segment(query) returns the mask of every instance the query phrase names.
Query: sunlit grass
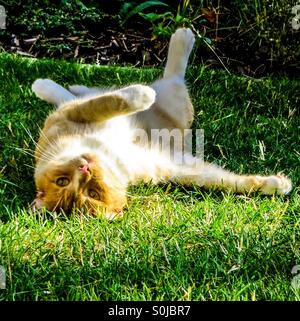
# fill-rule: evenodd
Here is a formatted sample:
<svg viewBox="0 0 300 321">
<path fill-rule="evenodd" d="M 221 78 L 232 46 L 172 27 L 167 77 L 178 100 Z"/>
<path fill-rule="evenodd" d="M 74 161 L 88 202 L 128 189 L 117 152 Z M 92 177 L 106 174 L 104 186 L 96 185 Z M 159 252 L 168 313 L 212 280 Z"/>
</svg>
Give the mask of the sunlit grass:
<svg viewBox="0 0 300 321">
<path fill-rule="evenodd" d="M 300 298 L 299 291 L 292 288 L 292 266 L 300 264 L 299 229 L 300 198 L 299 193 L 300 160 L 299 140 L 300 124 L 298 108 L 300 87 L 299 82 L 283 78 L 271 78 L 256 80 L 228 75 L 223 72 L 191 67 L 187 77 L 196 111 L 195 127 L 205 129 L 205 158 L 236 171 L 270 173 L 282 171 L 292 178 L 294 185 L 291 195 L 285 197 L 243 196 L 168 185 L 156 186 L 143 184 L 129 189 L 129 206 L 123 220 L 110 223 L 104 220 L 83 216 L 66 217 L 48 213 L 33 216 L 25 210 L 35 194 L 32 175 L 34 163 L 32 157 L 23 152 L 35 148 L 25 127 L 35 139 L 51 106 L 35 98 L 30 88 L 35 78 L 48 77 L 65 85 L 77 83 L 106 86 L 151 81 L 160 74 L 160 70 L 82 66 L 63 62 L 25 60 L 6 55 L 0 55 L 0 108 L 1 112 L 0 133 L 1 162 L 0 173 L 0 263 L 6 270 L 7 290 L 0 290 L 0 300 L 245 300 L 294 300 Z"/>
</svg>

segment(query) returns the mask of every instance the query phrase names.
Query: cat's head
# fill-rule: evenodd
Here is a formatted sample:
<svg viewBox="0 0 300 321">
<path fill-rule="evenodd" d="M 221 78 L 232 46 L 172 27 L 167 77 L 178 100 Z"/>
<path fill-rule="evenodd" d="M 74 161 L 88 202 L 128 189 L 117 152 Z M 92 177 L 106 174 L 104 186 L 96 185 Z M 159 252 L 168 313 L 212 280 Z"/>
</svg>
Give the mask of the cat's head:
<svg viewBox="0 0 300 321">
<path fill-rule="evenodd" d="M 35 172 L 35 181 L 37 189 L 37 194 L 36 198 L 32 204 L 32 210 L 38 210 L 44 208 L 51 211 L 58 211 L 62 210 L 69 214 L 73 208 L 78 208 L 92 215 L 103 215 L 109 218 L 116 216 L 121 215 L 122 209 L 126 203 L 126 190 L 115 176 L 101 166 L 101 163 L 94 154 L 80 154 L 82 155 L 69 157 L 65 156 L 38 163 Z M 105 171 L 105 178 L 103 174 Z"/>
</svg>

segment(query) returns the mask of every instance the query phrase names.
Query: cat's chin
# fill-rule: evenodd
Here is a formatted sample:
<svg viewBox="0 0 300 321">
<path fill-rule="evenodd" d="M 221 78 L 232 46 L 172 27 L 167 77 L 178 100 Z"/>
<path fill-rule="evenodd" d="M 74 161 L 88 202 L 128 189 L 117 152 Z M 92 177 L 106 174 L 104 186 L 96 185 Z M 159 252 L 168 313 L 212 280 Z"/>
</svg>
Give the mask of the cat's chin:
<svg viewBox="0 0 300 321">
<path fill-rule="evenodd" d="M 94 163 L 96 161 L 96 157 L 93 155 L 89 153 L 85 153 L 80 156 L 80 157 L 84 159 L 89 163 Z"/>
</svg>

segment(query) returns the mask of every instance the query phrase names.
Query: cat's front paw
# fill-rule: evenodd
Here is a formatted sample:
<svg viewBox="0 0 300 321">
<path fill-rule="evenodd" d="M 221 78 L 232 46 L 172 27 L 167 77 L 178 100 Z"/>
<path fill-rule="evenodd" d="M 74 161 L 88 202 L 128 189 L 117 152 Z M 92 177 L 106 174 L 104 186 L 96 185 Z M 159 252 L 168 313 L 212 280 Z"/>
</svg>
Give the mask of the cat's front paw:
<svg viewBox="0 0 300 321">
<path fill-rule="evenodd" d="M 262 185 L 260 189 L 260 192 L 267 195 L 271 195 L 276 193 L 280 195 L 288 194 L 291 190 L 292 188 L 292 184 L 291 180 L 287 177 L 280 173 L 279 174 L 271 176 L 260 178 L 264 181 L 262 181 Z"/>
<path fill-rule="evenodd" d="M 133 111 L 141 111 L 146 110 L 152 106 L 155 101 L 156 94 L 155 90 L 148 86 L 142 85 L 132 85 L 127 87 L 120 90 L 119 92 L 124 99 L 125 99 L 132 110 Z"/>
</svg>

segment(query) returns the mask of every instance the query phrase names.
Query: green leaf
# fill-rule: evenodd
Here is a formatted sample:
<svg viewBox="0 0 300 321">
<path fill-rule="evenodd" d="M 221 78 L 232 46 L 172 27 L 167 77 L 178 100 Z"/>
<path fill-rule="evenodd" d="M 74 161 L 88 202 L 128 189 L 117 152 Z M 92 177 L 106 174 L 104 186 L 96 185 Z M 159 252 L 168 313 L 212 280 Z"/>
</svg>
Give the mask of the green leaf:
<svg viewBox="0 0 300 321">
<path fill-rule="evenodd" d="M 122 25 L 131 17 L 134 15 L 139 13 L 148 8 L 156 6 L 161 6 L 170 7 L 169 5 L 161 1 L 155 0 L 151 1 L 146 1 L 141 4 L 137 6 L 132 10 L 128 13 L 125 19 L 122 23 Z"/>
<path fill-rule="evenodd" d="M 210 45 L 212 45 L 213 44 L 212 39 L 211 39 L 207 37 L 203 37 L 204 42 L 205 42 Z"/>
<path fill-rule="evenodd" d="M 181 23 L 184 18 L 179 14 L 177 14 L 175 20 L 175 21 L 177 24 Z"/>
<path fill-rule="evenodd" d="M 153 22 L 159 19 L 165 18 L 167 16 L 172 16 L 174 15 L 170 12 L 166 12 L 162 14 L 151 13 L 145 14 L 140 12 L 139 15 L 144 18 L 144 19 L 149 21 L 152 22 Z"/>
<path fill-rule="evenodd" d="M 120 17 L 126 17 L 128 13 L 135 5 L 133 2 L 125 2 L 122 6 L 119 12 Z"/>
</svg>

